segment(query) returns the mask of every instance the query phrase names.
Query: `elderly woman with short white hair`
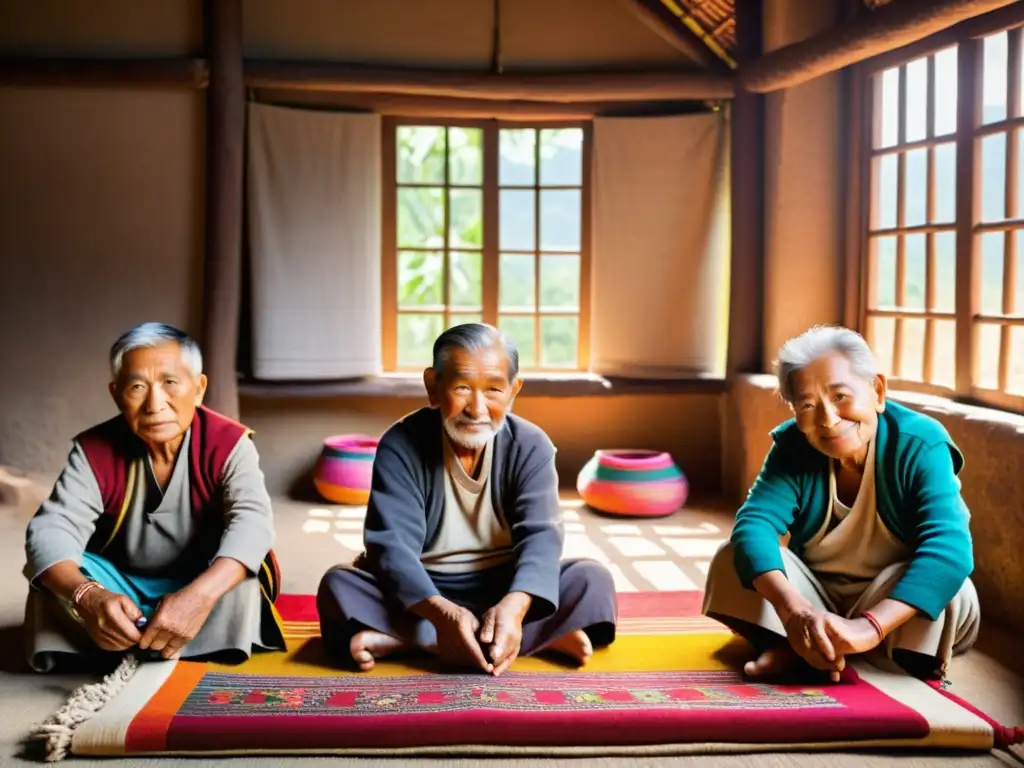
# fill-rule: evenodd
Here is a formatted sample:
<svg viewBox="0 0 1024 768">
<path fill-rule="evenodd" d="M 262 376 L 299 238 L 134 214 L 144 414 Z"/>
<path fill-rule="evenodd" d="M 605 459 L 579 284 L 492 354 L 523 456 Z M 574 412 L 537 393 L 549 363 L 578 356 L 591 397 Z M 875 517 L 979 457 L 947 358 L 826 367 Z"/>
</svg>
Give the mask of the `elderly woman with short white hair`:
<svg viewBox="0 0 1024 768">
<path fill-rule="evenodd" d="M 951 657 L 970 648 L 977 636 L 980 615 L 976 591 L 969 577 L 974 567 L 968 514 L 958 476 L 965 460 L 944 427 L 934 418 L 887 400 L 886 380 L 864 338 L 848 328 L 820 326 L 785 342 L 775 364 L 780 394 L 794 415 L 771 432 L 773 443 L 746 500 L 737 513 L 731 539 L 717 552 L 709 571 L 703 611 L 748 639 L 759 655 L 743 667 L 750 677 L 777 677 L 817 668 L 836 680 L 851 657 L 861 654 L 878 666 L 897 666 L 919 677 L 944 676 Z"/>
</svg>

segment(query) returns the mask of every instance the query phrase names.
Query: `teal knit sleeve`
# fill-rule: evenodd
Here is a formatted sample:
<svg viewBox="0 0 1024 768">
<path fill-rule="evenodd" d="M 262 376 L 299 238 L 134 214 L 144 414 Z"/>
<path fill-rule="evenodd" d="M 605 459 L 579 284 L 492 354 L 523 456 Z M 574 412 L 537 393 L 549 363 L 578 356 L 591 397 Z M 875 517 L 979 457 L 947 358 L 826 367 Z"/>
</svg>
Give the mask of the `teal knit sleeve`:
<svg viewBox="0 0 1024 768">
<path fill-rule="evenodd" d="M 785 534 L 794 520 L 798 510 L 799 490 L 794 469 L 784 458 L 784 453 L 778 444 L 773 444 L 758 475 L 737 515 L 731 536 L 737 573 L 744 587 L 751 589 L 753 580 L 759 575 L 774 570 L 785 571 L 780 550 L 779 537 Z"/>
<path fill-rule="evenodd" d="M 908 491 L 905 499 L 906 509 L 897 511 L 911 516 L 908 527 L 908 539 L 913 551 L 907 570 L 890 593 L 890 597 L 915 607 L 930 618 L 936 620 L 956 594 L 973 570 L 973 545 L 969 526 L 970 515 L 961 495 L 960 482 L 954 470 L 953 455 L 949 445 L 944 442 L 931 445 L 922 444 L 908 460 L 910 467 Z"/>
</svg>

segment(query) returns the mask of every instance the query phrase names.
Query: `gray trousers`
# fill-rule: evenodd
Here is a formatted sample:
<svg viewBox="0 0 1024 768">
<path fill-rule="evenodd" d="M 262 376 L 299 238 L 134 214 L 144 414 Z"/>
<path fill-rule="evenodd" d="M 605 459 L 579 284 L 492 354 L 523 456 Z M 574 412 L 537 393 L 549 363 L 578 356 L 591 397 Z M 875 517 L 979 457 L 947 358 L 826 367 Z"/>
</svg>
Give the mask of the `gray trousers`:
<svg viewBox="0 0 1024 768">
<path fill-rule="evenodd" d="M 318 589 L 317 601 L 322 637 L 326 647 L 337 658 L 351 663 L 350 642 L 354 634 L 365 629 L 372 629 L 422 648 L 435 646 L 437 640 L 435 627 L 428 621 L 408 612 L 382 592 L 375 575 L 351 566 L 337 566 L 325 574 Z M 595 649 L 614 642 L 617 617 L 617 603 L 613 579 L 608 569 L 595 561 L 580 559 L 561 562 L 558 608 L 551 615 L 532 620 L 529 613 L 524 621 L 520 656 L 532 655 L 564 636 L 578 630 L 586 631 Z M 511 581 L 511 571 L 505 567 L 476 574 L 469 574 L 454 580 L 436 581 L 439 589 L 446 598 L 470 610 L 479 618 L 503 598 Z"/>
<path fill-rule="evenodd" d="M 888 636 L 883 644 L 865 657 L 880 668 L 893 669 L 894 651 L 912 652 L 933 661 L 934 672 L 944 675 L 952 656 L 968 650 L 977 639 L 980 623 L 979 601 L 973 583 L 968 578 L 936 622 L 923 615 L 916 616 Z M 765 631 L 780 639 L 787 635 L 773 607 L 755 591 L 746 589 L 741 584 L 734 565 L 734 551 L 731 543 L 727 542 L 719 548 L 710 565 L 705 593 L 703 612 L 745 635 L 752 635 L 751 627 Z M 818 610 L 843 615 L 809 567 L 787 548 L 781 547 L 786 576 L 791 585 Z M 883 600 L 905 571 L 908 563 L 900 562 L 883 569 L 844 616 L 854 618 Z M 915 665 L 924 663 L 922 658 Z"/>
</svg>

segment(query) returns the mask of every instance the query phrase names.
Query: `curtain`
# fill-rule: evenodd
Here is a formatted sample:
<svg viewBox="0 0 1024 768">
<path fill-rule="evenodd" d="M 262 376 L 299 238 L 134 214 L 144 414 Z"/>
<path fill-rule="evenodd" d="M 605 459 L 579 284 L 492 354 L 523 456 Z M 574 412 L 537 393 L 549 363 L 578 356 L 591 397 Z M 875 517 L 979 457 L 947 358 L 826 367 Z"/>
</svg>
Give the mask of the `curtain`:
<svg viewBox="0 0 1024 768">
<path fill-rule="evenodd" d="M 381 218 L 381 129 L 379 116 L 295 109 L 251 103 L 248 116 L 248 219 L 251 260 L 253 375 L 268 380 L 329 379 L 374 375 L 381 371 Z"/>
<path fill-rule="evenodd" d="M 646 378 L 724 375 L 728 330 L 730 219 L 728 112 L 652 118 L 599 118 L 594 121 L 593 155 L 591 289 L 591 368 L 595 373 Z"/>
</svg>

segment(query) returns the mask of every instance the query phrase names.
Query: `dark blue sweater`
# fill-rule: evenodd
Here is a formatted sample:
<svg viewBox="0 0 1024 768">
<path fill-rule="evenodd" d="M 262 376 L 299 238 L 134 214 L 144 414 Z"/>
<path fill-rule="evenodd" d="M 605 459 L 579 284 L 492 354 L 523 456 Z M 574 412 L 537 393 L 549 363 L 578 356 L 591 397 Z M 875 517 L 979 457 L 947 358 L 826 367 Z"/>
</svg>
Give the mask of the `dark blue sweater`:
<svg viewBox="0 0 1024 768">
<path fill-rule="evenodd" d="M 376 575 L 383 588 L 407 608 L 441 593 L 419 559 L 439 531 L 445 498 L 443 444 L 443 427 L 438 410 L 424 407 L 396 422 L 382 435 L 375 457 L 364 534 L 367 568 Z M 495 439 L 490 484 L 495 509 L 504 516 L 512 537 L 514 557 L 514 575 L 508 591 L 522 591 L 534 597 L 531 617 L 543 618 L 557 610 L 563 534 L 553 444 L 540 428 L 510 413 Z"/>
</svg>

